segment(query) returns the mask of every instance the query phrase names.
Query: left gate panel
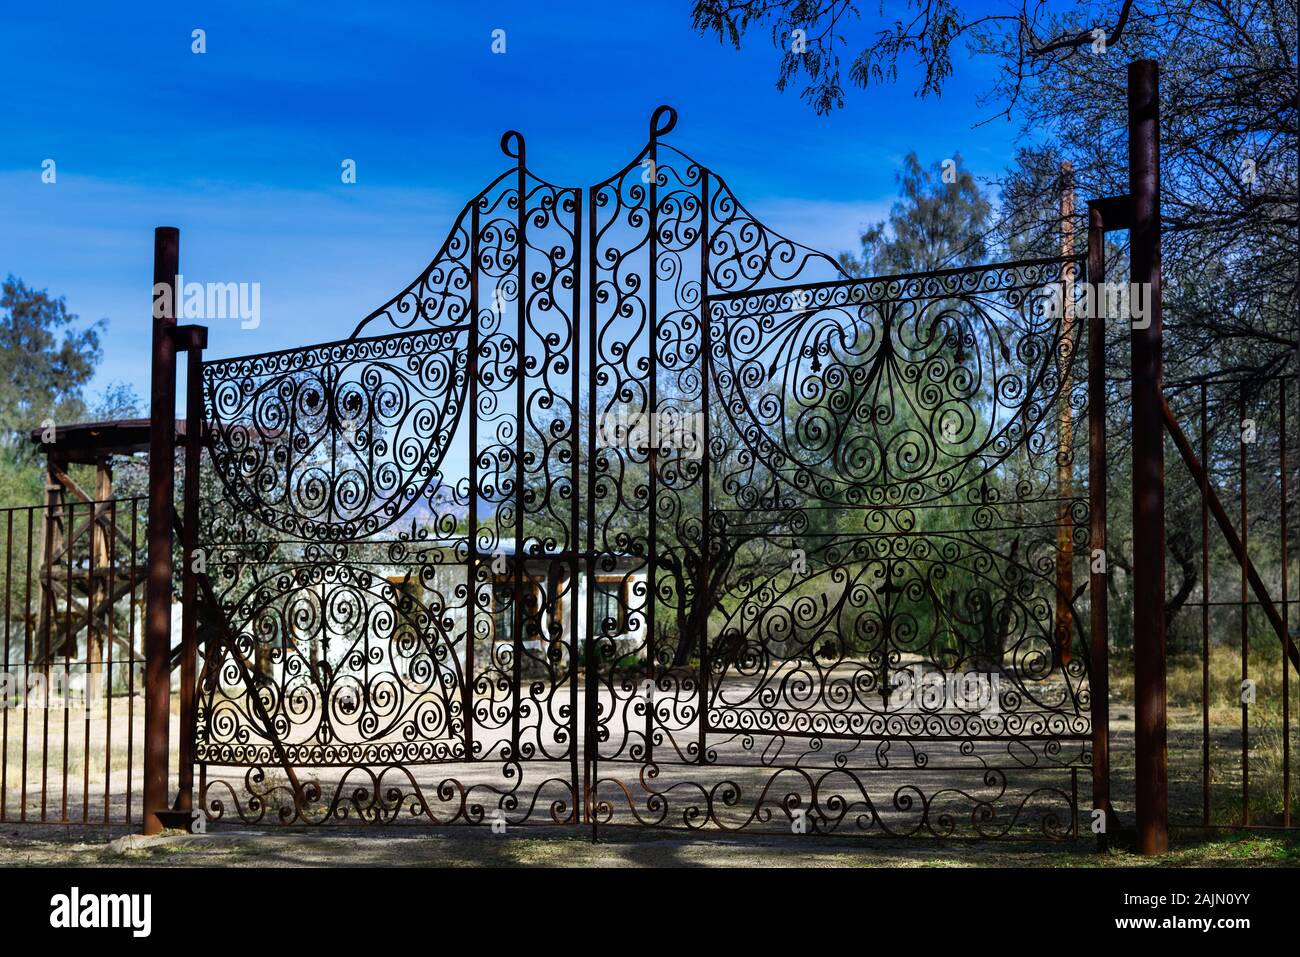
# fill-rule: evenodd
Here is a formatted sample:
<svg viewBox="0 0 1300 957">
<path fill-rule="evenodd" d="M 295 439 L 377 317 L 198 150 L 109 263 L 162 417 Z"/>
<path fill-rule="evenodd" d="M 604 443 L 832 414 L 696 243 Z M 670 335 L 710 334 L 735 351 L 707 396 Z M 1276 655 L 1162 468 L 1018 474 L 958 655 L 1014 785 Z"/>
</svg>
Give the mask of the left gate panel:
<svg viewBox="0 0 1300 957">
<path fill-rule="evenodd" d="M 520 165 L 497 179 L 465 208 L 438 255 L 412 284 L 361 322 L 352 338 L 307 348 L 207 363 L 202 371 L 210 453 L 204 459 L 201 535 L 203 542 L 196 750 L 202 806 L 211 819 L 312 824 L 340 820 L 445 823 L 568 819 L 577 805 L 569 666 L 574 623 L 563 620 L 572 559 L 571 487 L 572 450 L 573 306 L 561 294 L 576 294 L 577 255 L 562 237 L 575 235 L 577 196 L 529 177 Z M 553 759 L 556 766 L 521 772 L 529 759 Z"/>
</svg>

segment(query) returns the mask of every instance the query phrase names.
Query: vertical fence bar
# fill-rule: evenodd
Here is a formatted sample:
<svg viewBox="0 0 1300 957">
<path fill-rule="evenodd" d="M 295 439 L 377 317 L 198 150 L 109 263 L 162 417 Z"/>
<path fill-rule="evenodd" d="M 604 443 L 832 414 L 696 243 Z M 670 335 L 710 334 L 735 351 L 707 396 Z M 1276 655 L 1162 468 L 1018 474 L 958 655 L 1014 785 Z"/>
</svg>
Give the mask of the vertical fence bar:
<svg viewBox="0 0 1300 957">
<path fill-rule="evenodd" d="M 32 592 L 32 569 L 34 525 L 35 510 L 29 510 L 27 525 L 27 550 L 25 584 L 24 615 L 24 687 L 29 689 L 31 678 L 31 653 L 34 647 L 31 606 Z M 23 714 L 20 807 L 20 820 L 25 821 L 27 813 L 28 758 L 29 738 L 29 714 L 30 710 L 25 700 Z"/>
<path fill-rule="evenodd" d="M 7 679 L 11 681 L 11 660 L 10 655 L 13 534 L 13 511 L 9 509 L 6 513 L 6 552 L 4 647 L 4 672 Z M 0 732 L 0 821 L 6 820 L 7 812 L 9 722 L 10 702 L 7 696 L 0 703 L 0 719 L 3 723 L 3 728 Z M 25 699 L 26 688 L 20 690 L 20 695 Z"/>
<path fill-rule="evenodd" d="M 107 825 L 110 820 L 110 805 L 112 762 L 113 702 L 113 676 L 115 628 L 116 584 L 117 526 L 117 500 L 109 502 L 108 518 L 110 533 L 109 537 L 108 600 L 107 616 L 108 626 L 105 657 L 105 680 L 104 696 L 106 713 L 105 736 L 105 786 L 103 823 Z"/>
<path fill-rule="evenodd" d="M 39 660 L 41 664 L 46 698 L 41 713 L 41 790 L 40 821 L 45 822 L 47 813 L 48 791 L 50 712 L 48 697 L 50 685 L 50 667 L 53 654 L 52 634 L 54 618 L 57 610 L 53 595 L 53 571 L 55 560 L 52 544 L 56 536 L 61 539 L 57 499 L 50 499 L 47 486 L 47 503 L 44 527 L 44 542 L 43 553 L 51 556 L 43 564 L 44 585 L 41 598 L 42 608 L 42 625 L 40 629 L 41 651 Z"/>
<path fill-rule="evenodd" d="M 1211 465 L 1211 453 L 1208 436 L 1208 396 L 1206 383 L 1200 385 L 1200 414 L 1202 467 L 1200 495 L 1201 500 L 1202 610 L 1202 780 L 1203 826 L 1208 828 L 1211 822 L 1211 751 L 1210 728 L 1210 656 L 1211 652 L 1209 622 L 1210 597 L 1209 558 L 1209 477 Z"/>
<path fill-rule="evenodd" d="M 169 761 L 171 602 L 173 566 L 172 547 L 176 386 L 175 345 L 169 330 L 175 326 L 176 283 L 179 272 L 179 229 L 160 226 L 155 230 L 151 396 L 151 427 L 149 463 L 148 566 L 146 604 L 145 667 L 144 834 L 158 834 L 164 827 L 158 815 L 168 807 L 168 767 Z"/>
<path fill-rule="evenodd" d="M 479 379 L 478 370 L 479 336 L 479 259 L 478 252 L 480 221 L 479 203 L 475 202 L 471 211 L 470 310 L 470 327 L 467 334 L 469 352 L 467 365 L 469 406 L 468 410 L 469 484 L 467 561 L 468 565 L 465 662 L 462 696 L 465 719 L 465 761 L 474 760 L 474 716 L 473 692 L 475 665 L 474 651 L 480 568 L 478 550 L 479 513 L 478 430 Z M 489 596 L 493 586 L 489 580 Z"/>
<path fill-rule="evenodd" d="M 85 662 L 83 680 L 83 766 L 82 783 L 83 787 L 82 818 L 83 823 L 89 823 L 89 774 L 93 668 L 92 659 L 97 625 L 95 611 L 95 601 L 97 589 L 97 550 L 94 545 L 98 530 L 98 508 L 96 502 L 87 503 L 88 534 L 93 541 L 88 564 Z M 70 643 L 75 643 L 75 628 L 69 636 Z M 94 498 L 99 499 L 98 493 Z"/>
<path fill-rule="evenodd" d="M 67 501 L 68 517 L 66 525 L 65 552 L 66 560 L 64 628 L 61 638 L 64 655 L 64 661 L 60 707 L 63 717 L 63 728 L 61 762 L 61 785 L 60 822 L 68 822 L 69 753 L 70 749 L 70 704 L 69 695 L 75 639 L 75 633 L 72 626 L 72 585 L 74 573 L 74 551 L 77 538 L 76 525 L 76 502 Z M 52 685 L 47 691 L 47 709 L 54 695 L 54 689 Z"/>
<path fill-rule="evenodd" d="M 5 514 L 4 563 L 4 675 L 12 683 L 9 670 L 9 623 L 13 617 L 10 602 L 13 592 L 13 511 L 11 507 Z M 5 700 L 0 702 L 0 709 L 5 713 L 0 718 L 4 723 L 4 730 L 0 734 L 0 765 L 0 820 L 5 820 L 9 802 L 9 701 L 6 695 Z M 27 688 L 21 688 L 18 699 L 26 703 Z"/>
<path fill-rule="evenodd" d="M 137 603 L 138 572 L 137 568 L 139 548 L 139 499 L 132 501 L 129 569 L 130 579 L 128 631 L 129 654 L 128 658 L 127 721 L 127 779 L 124 823 L 130 824 L 134 792 L 135 716 L 135 692 L 137 623 L 136 619 Z"/>
<path fill-rule="evenodd" d="M 1287 381 L 1284 377 L 1279 382 L 1280 431 L 1279 460 L 1280 481 L 1281 589 L 1282 617 L 1286 634 L 1290 637 L 1289 620 L 1289 550 L 1288 495 L 1289 491 L 1287 433 Z M 1283 782 L 1283 827 L 1291 827 L 1292 812 L 1291 803 L 1290 722 L 1290 669 L 1285 648 L 1280 658 L 1282 677 L 1283 707 L 1282 734 Z"/>
<path fill-rule="evenodd" d="M 92 708 L 98 714 L 104 677 L 106 643 L 110 641 L 109 632 L 113 606 L 110 582 L 113 541 L 113 527 L 107 524 L 113 493 L 113 468 L 111 455 L 103 454 L 97 458 L 95 501 L 91 506 L 91 576 L 88 584 L 87 659 L 86 689 L 89 696 L 86 707 L 86 754 L 84 819 L 89 821 L 90 737 Z M 111 696 L 104 699 L 111 707 Z"/>
<path fill-rule="evenodd" d="M 1104 308 L 1105 260 L 1104 250 L 1105 226 L 1101 211 L 1096 204 L 1089 204 L 1087 279 L 1094 303 L 1088 322 L 1088 389 L 1090 541 L 1093 552 L 1090 558 L 1090 683 L 1093 748 L 1092 756 L 1093 808 L 1102 812 L 1108 832 L 1110 827 L 1109 758 L 1109 690 L 1107 522 L 1107 482 L 1105 325 L 1108 318 Z M 1104 831 L 1098 838 L 1103 849 L 1108 841 Z"/>
<path fill-rule="evenodd" d="M 1249 797 L 1249 717 L 1245 691 L 1246 684 L 1249 679 L 1249 623 L 1248 538 L 1247 443 L 1245 439 L 1245 427 L 1246 407 L 1244 390 L 1239 400 L 1239 473 L 1240 533 L 1242 556 L 1240 564 L 1240 634 L 1241 656 L 1241 687 L 1239 691 L 1241 723 L 1242 803 L 1241 821 L 1243 826 L 1250 824 Z"/>
<path fill-rule="evenodd" d="M 1134 594 L 1136 805 L 1139 853 L 1160 854 L 1168 848 L 1168 805 L 1165 645 L 1164 427 L 1162 409 L 1162 330 L 1160 248 L 1159 98 L 1158 65 L 1154 60 L 1140 60 L 1128 65 L 1128 128 L 1132 226 L 1130 236 L 1131 280 L 1146 292 L 1149 319 L 1144 328 L 1133 327 L 1131 339 L 1133 442 L 1133 580 Z"/>
</svg>

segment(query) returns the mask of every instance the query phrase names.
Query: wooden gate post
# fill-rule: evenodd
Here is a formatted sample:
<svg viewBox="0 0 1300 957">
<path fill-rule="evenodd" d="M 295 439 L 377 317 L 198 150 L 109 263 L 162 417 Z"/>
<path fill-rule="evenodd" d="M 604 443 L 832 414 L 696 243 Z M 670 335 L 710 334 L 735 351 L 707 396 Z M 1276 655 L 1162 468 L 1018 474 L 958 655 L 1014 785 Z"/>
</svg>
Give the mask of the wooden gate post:
<svg viewBox="0 0 1300 957">
<path fill-rule="evenodd" d="M 1132 223 L 1130 235 L 1131 279 L 1148 305 L 1144 326 L 1133 325 L 1131 339 L 1133 442 L 1132 469 L 1135 702 L 1136 815 L 1139 853 L 1158 854 L 1168 850 L 1168 809 L 1167 774 L 1164 477 L 1162 391 L 1163 387 L 1160 234 L 1159 119 L 1158 64 L 1153 60 L 1139 60 L 1128 65 L 1128 128 Z"/>
<path fill-rule="evenodd" d="M 143 825 L 144 834 L 158 834 L 164 826 L 159 814 L 168 810 L 171 612 L 172 603 L 176 376 L 174 339 L 170 331 L 176 324 L 177 280 L 179 273 L 179 230 L 174 227 L 159 227 L 155 229 L 151 393 L 151 424 L 149 461 L 148 548 L 144 638 L 145 674 Z"/>
</svg>

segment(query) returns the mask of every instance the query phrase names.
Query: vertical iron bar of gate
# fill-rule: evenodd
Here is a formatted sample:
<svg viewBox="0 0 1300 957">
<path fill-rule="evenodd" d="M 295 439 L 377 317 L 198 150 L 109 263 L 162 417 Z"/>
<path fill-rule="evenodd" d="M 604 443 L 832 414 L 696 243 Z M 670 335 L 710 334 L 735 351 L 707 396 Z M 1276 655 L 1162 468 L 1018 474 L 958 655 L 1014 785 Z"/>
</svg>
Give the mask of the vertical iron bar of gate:
<svg viewBox="0 0 1300 957">
<path fill-rule="evenodd" d="M 1057 516 L 1055 565 L 1057 587 L 1055 607 L 1056 635 L 1053 664 L 1064 669 L 1072 660 L 1073 628 L 1073 565 L 1074 555 L 1072 505 L 1074 498 L 1074 424 L 1071 404 L 1077 355 L 1077 343 L 1074 301 L 1078 267 L 1072 261 L 1062 264 L 1062 301 L 1060 337 L 1064 347 L 1060 370 L 1060 392 L 1058 400 Z M 1065 160 L 1060 166 L 1060 252 L 1063 257 L 1074 257 L 1074 235 L 1075 195 L 1072 164 Z"/>
<path fill-rule="evenodd" d="M 1128 136 L 1132 224 L 1130 233 L 1131 281 L 1147 294 L 1148 322 L 1144 328 L 1131 330 L 1132 393 L 1134 593 L 1136 805 L 1139 853 L 1162 853 L 1168 849 L 1168 805 L 1165 644 L 1164 426 L 1162 408 L 1162 331 L 1160 238 L 1159 113 L 1158 64 L 1153 60 L 1138 60 L 1128 66 Z"/>
<path fill-rule="evenodd" d="M 1089 221 L 1086 277 L 1094 304 L 1089 316 L 1088 335 L 1089 480 L 1090 536 L 1092 552 L 1090 556 L 1090 692 L 1093 739 L 1092 766 L 1093 788 L 1093 809 L 1102 811 L 1105 828 L 1099 836 L 1099 843 L 1104 849 L 1110 824 L 1108 663 L 1107 508 L 1105 323 L 1108 317 L 1104 309 L 1105 257 L 1104 253 L 1105 227 L 1100 207 L 1094 203 L 1089 205 Z M 1103 560 L 1099 569 L 1095 556 L 1099 549 Z"/>
<path fill-rule="evenodd" d="M 592 840 L 596 840 L 596 818 L 593 812 L 593 791 L 596 786 L 597 758 L 595 723 L 596 693 L 595 641 L 596 633 L 594 595 L 597 538 L 595 506 L 596 464 L 598 341 L 598 324 L 596 307 L 597 269 L 596 243 L 598 234 L 596 224 L 596 195 L 601 187 L 591 187 L 587 195 L 589 240 L 587 246 L 590 257 L 588 280 L 589 348 L 587 439 L 588 457 L 586 505 L 587 509 L 586 602 L 586 623 L 583 639 L 585 677 L 583 735 L 584 777 L 583 798 L 585 815 L 592 828 Z"/>
<path fill-rule="evenodd" d="M 701 166 L 701 207 L 700 258 L 702 358 L 701 362 L 702 426 L 702 533 L 701 552 L 703 568 L 700 578 L 708 591 L 712 572 L 711 527 L 711 461 L 709 448 L 710 434 L 710 410 L 709 393 L 711 373 L 711 303 L 708 297 L 710 238 L 709 219 L 709 172 Z M 698 763 L 705 764 L 708 702 L 708 627 L 711 609 L 700 615 L 699 656 L 699 706 Z"/>
<path fill-rule="evenodd" d="M 154 264 L 150 450 L 149 459 L 148 571 L 146 601 L 145 656 L 145 719 L 143 833 L 157 835 L 164 827 L 157 814 L 167 809 L 170 701 L 170 611 L 173 565 L 172 542 L 175 436 L 175 347 L 168 330 L 175 325 L 176 282 L 179 271 L 179 229 L 159 226 L 155 231 Z"/>
<path fill-rule="evenodd" d="M 525 361 L 526 312 L 527 306 L 525 279 L 527 200 L 525 145 L 522 135 L 517 135 L 518 150 L 517 193 L 518 200 L 516 242 L 517 253 L 516 264 L 517 279 L 516 378 L 515 520 L 513 628 L 513 666 L 512 670 L 513 702 L 511 722 L 511 759 L 520 762 L 520 721 L 524 616 L 523 612 L 524 540 L 524 502 Z"/>
<path fill-rule="evenodd" d="M 206 328 L 190 325 L 188 342 L 183 343 L 187 353 L 185 462 L 182 526 L 182 645 L 180 697 L 180 728 L 177 811 L 192 811 L 196 728 L 195 695 L 197 640 L 197 576 L 194 564 L 198 549 L 200 459 L 204 443 L 203 428 L 202 355 L 207 343 Z"/>
<path fill-rule="evenodd" d="M 468 572 L 465 650 L 462 695 L 465 726 L 465 761 L 474 761 L 473 704 L 475 621 L 479 591 L 478 518 L 479 483 L 478 468 L 478 396 L 479 318 L 478 311 L 480 202 L 482 197 L 476 197 L 471 213 L 470 262 L 470 327 L 468 333 L 468 384 L 469 406 L 468 410 L 469 482 L 467 564 Z"/>
<path fill-rule="evenodd" d="M 573 825 L 579 822 L 580 784 L 578 765 L 578 739 L 577 651 L 579 580 L 579 496 L 581 481 L 579 390 L 582 316 L 581 309 L 582 225 L 582 188 L 574 188 L 573 258 L 572 349 L 571 422 L 570 445 L 572 457 L 572 478 L 571 513 L 569 539 L 569 646 L 568 650 L 570 701 L 570 753 L 573 805 L 571 817 Z"/>
<path fill-rule="evenodd" d="M 648 372 L 649 378 L 648 417 L 650 438 L 648 445 L 648 568 L 646 604 L 647 628 L 646 675 L 650 682 L 646 695 L 645 742 L 645 764 L 654 763 L 653 734 L 654 693 L 657 683 L 656 600 L 657 594 L 657 515 L 659 428 L 657 373 L 657 258 L 659 253 L 657 232 L 658 192 L 658 109 L 650 121 L 650 165 L 648 236 Z"/>
</svg>

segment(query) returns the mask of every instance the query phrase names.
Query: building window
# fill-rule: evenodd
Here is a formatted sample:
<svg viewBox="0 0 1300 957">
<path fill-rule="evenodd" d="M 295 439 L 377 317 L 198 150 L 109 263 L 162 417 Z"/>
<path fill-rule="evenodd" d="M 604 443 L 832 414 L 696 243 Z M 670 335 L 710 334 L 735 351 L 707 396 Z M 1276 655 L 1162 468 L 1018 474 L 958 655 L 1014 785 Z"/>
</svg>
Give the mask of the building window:
<svg viewBox="0 0 1300 957">
<path fill-rule="evenodd" d="M 623 577 L 603 576 L 597 577 L 593 585 L 593 599 L 595 627 L 596 633 L 607 637 L 619 636 L 627 632 L 627 598 L 626 581 Z"/>
</svg>

